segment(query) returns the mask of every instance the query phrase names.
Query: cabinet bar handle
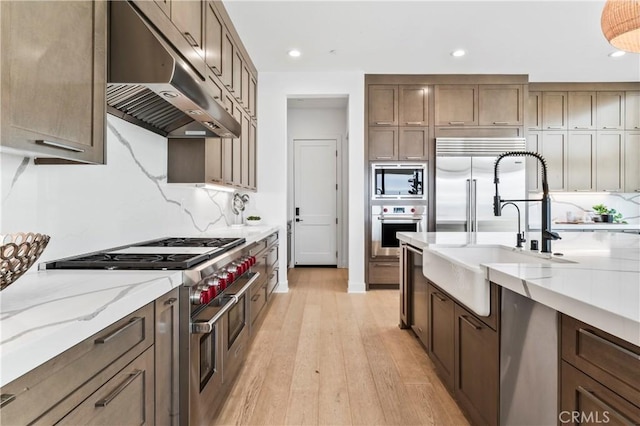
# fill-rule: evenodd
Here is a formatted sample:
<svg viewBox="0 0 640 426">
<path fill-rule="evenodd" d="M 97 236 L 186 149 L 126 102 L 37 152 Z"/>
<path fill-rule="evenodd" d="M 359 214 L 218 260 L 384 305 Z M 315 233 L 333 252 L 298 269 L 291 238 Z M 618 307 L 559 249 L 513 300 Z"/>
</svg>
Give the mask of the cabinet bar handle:
<svg viewBox="0 0 640 426">
<path fill-rule="evenodd" d="M 442 302 L 446 302 L 447 300 L 446 298 L 437 292 L 433 292 L 434 296 L 440 301 Z"/>
<path fill-rule="evenodd" d="M 390 156 L 380 156 L 376 157 L 376 159 L 392 159 L 392 157 Z"/>
<path fill-rule="evenodd" d="M 375 122 L 376 125 L 389 125 L 393 124 L 393 122 Z"/>
<path fill-rule="evenodd" d="M 640 362 L 640 355 L 633 352 L 615 343 L 601 337 L 597 335 L 591 331 L 586 329 L 580 328 L 579 333 L 584 335 L 597 341 L 611 348 L 621 352 L 630 357 Z"/>
<path fill-rule="evenodd" d="M 449 124 L 452 125 L 464 125 L 464 122 L 462 121 L 450 121 Z"/>
<path fill-rule="evenodd" d="M 106 336 L 95 339 L 94 344 L 103 344 L 107 343 L 112 340 L 135 324 L 143 320 L 143 317 L 135 317 L 131 318 L 129 322 Z"/>
<path fill-rule="evenodd" d="M 615 192 L 620 192 L 620 189 L 605 189 L 602 191 L 607 192 L 612 192 L 617 193 Z"/>
<path fill-rule="evenodd" d="M 56 142 L 44 140 L 36 140 L 35 143 L 41 145 L 49 146 L 50 147 L 57 148 L 69 151 L 81 153 L 86 151 L 84 149 L 78 148 L 68 145 Z"/>
<path fill-rule="evenodd" d="M 410 125 L 419 125 L 423 123 L 424 122 L 418 121 L 414 121 L 416 122 L 405 122 L 405 124 Z"/>
<path fill-rule="evenodd" d="M 127 379 L 116 388 L 113 392 L 103 399 L 96 402 L 94 407 L 106 407 L 110 403 L 136 379 L 142 372 L 142 370 L 135 370 L 129 374 Z"/>
<path fill-rule="evenodd" d="M 636 189 L 632 192 L 640 192 L 640 189 Z"/>
<path fill-rule="evenodd" d="M 582 130 L 586 130 L 590 128 L 588 127 L 581 127 L 575 126 L 574 129 Z"/>
<path fill-rule="evenodd" d="M 164 302 L 164 306 L 165 305 L 169 306 L 174 304 L 177 300 L 177 298 L 171 298 L 167 300 Z"/>
<path fill-rule="evenodd" d="M 607 411 L 611 413 L 625 424 L 636 424 L 628 418 L 611 406 L 601 399 L 596 396 L 594 392 L 588 390 L 581 386 L 577 387 L 578 392 L 585 396 L 593 402 L 599 405 Z"/>
<path fill-rule="evenodd" d="M 575 189 L 572 191 L 577 192 L 590 192 L 593 190 L 589 189 Z"/>
<path fill-rule="evenodd" d="M 547 126 L 547 129 L 559 130 L 564 128 L 561 126 Z"/>
<path fill-rule="evenodd" d="M 213 66 L 212 65 L 211 69 L 214 74 L 219 77 L 222 76 L 222 73 L 217 67 Z"/>
<path fill-rule="evenodd" d="M 190 45 L 194 47 L 198 47 L 198 44 L 194 37 L 188 32 L 185 32 L 184 35 L 187 39 Z"/>
<path fill-rule="evenodd" d="M 508 125 L 508 122 L 498 121 L 494 121 L 493 124 L 496 125 Z"/>
<path fill-rule="evenodd" d="M 374 267 L 395 267 L 399 265 L 396 263 L 374 263 Z"/>
<path fill-rule="evenodd" d="M 254 295 L 251 299 L 252 302 L 256 302 L 260 297 L 260 294 L 255 294 L 257 295 Z"/>
<path fill-rule="evenodd" d="M 0 408 L 1 408 L 8 404 L 16 399 L 16 395 L 14 394 L 1 394 L 0 397 Z"/>
<path fill-rule="evenodd" d="M 478 325 L 473 323 L 466 315 L 461 315 L 462 320 L 472 327 L 476 330 L 478 330 L 482 329 L 482 327 Z"/>
<path fill-rule="evenodd" d="M 409 160 L 418 160 L 422 158 L 421 156 L 406 156 L 405 158 Z"/>
</svg>

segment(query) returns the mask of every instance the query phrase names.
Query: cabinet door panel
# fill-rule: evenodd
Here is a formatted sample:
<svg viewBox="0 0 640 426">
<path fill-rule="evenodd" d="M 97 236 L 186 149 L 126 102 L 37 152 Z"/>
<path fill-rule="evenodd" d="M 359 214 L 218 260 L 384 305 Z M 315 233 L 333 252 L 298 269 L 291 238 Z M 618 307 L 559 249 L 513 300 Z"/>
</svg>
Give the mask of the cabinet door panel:
<svg viewBox="0 0 640 426">
<path fill-rule="evenodd" d="M 597 129 L 624 129 L 624 119 L 625 115 L 624 110 L 624 92 L 597 92 Z"/>
<path fill-rule="evenodd" d="M 521 125 L 523 121 L 523 85 L 480 85 L 478 91 L 479 125 Z"/>
<path fill-rule="evenodd" d="M 159 425 L 169 425 L 177 423 L 179 413 L 179 391 L 178 387 L 179 373 L 179 351 L 178 336 L 179 330 L 178 325 L 178 289 L 174 289 L 159 298 L 155 301 L 156 319 L 154 348 L 155 352 L 155 422 Z"/>
<path fill-rule="evenodd" d="M 436 366 L 438 374 L 449 389 L 453 390 L 454 380 L 454 301 L 430 284 L 429 285 L 429 304 L 428 308 L 429 316 L 429 329 L 428 334 L 429 338 L 428 353 Z"/>
<path fill-rule="evenodd" d="M 204 37 L 203 14 L 203 2 L 199 1 L 186 1 L 172 1 L 171 10 L 171 20 L 189 43 L 200 56 L 203 57 L 203 43 Z"/>
<path fill-rule="evenodd" d="M 542 191 L 541 178 L 541 170 L 540 163 L 533 158 L 527 157 L 526 160 L 527 182 L 527 187 L 528 191 Z M 529 132 L 527 140 L 527 151 L 536 152 L 542 154 L 542 132 L 539 131 L 535 132 Z"/>
<path fill-rule="evenodd" d="M 429 322 L 428 311 L 428 282 L 422 271 L 422 255 L 408 250 L 408 254 L 411 258 L 409 263 L 410 267 L 410 283 L 409 287 L 411 294 L 412 307 L 410 316 L 412 329 L 426 349 L 428 346 L 428 326 Z"/>
<path fill-rule="evenodd" d="M 582 130 L 595 129 L 596 123 L 596 92 L 569 92 L 568 97 L 568 123 L 569 129 Z"/>
<path fill-rule="evenodd" d="M 251 123 L 249 130 L 249 187 L 255 190 L 257 187 L 257 156 L 256 158 L 257 152 L 256 127 L 255 123 Z"/>
<path fill-rule="evenodd" d="M 542 129 L 542 92 L 529 92 L 527 107 L 527 115 L 526 119 L 528 128 L 534 130 L 538 130 Z"/>
<path fill-rule="evenodd" d="M 211 69 L 214 74 L 218 76 L 222 76 L 222 51 L 223 29 L 223 25 L 220 19 L 215 12 L 212 3 L 207 3 L 206 8 L 206 17 L 205 50 L 205 58 L 207 66 Z"/>
<path fill-rule="evenodd" d="M 233 42 L 230 35 L 226 30 L 223 34 L 222 45 L 222 54 L 221 61 L 222 73 L 221 78 L 223 83 L 228 90 L 232 92 L 233 86 L 233 71 L 234 51 L 234 47 Z"/>
<path fill-rule="evenodd" d="M 368 114 L 370 126 L 398 126 L 398 110 L 399 106 L 398 95 L 398 86 L 392 85 L 370 85 L 368 91 Z"/>
<path fill-rule="evenodd" d="M 428 157 L 428 128 L 424 127 L 400 127 L 399 142 L 399 160 L 426 160 Z"/>
<path fill-rule="evenodd" d="M 2 123 L 0 143 L 15 148 L 66 159 L 97 163 L 104 163 L 104 135 L 106 111 L 106 3 L 87 1 L 61 2 L 18 2 L 0 2 L 2 10 L 1 41 L 2 84 L 0 92 L 2 97 Z"/>
<path fill-rule="evenodd" d="M 623 180 L 624 161 L 623 157 L 624 147 L 624 131 L 612 132 L 600 131 L 597 135 L 596 177 L 596 188 L 598 191 L 615 192 L 622 191 L 624 185 Z"/>
<path fill-rule="evenodd" d="M 399 86 L 399 102 L 400 126 L 428 126 L 428 87 L 420 86 Z"/>
<path fill-rule="evenodd" d="M 632 130 L 640 129 L 640 91 L 629 91 L 625 93 L 625 129 Z"/>
<path fill-rule="evenodd" d="M 542 110 L 543 118 L 542 116 L 543 130 L 554 130 L 567 129 L 567 92 L 543 92 L 542 97 L 543 105 Z"/>
<path fill-rule="evenodd" d="M 566 190 L 567 142 L 567 132 L 542 132 L 542 154 L 547 163 L 548 182 L 549 190 L 562 191 Z"/>
<path fill-rule="evenodd" d="M 242 136 L 241 134 L 241 138 L 236 138 L 232 139 L 233 143 L 232 152 L 232 180 L 234 185 L 239 186 L 242 184 Z M 236 105 L 234 111 L 234 116 L 238 122 L 243 123 L 242 110 Z"/>
<path fill-rule="evenodd" d="M 499 358 L 498 333 L 484 324 L 465 309 L 456 304 L 455 309 L 455 382 L 454 393 L 462 408 L 469 414 L 473 424 L 498 425 L 499 397 Z"/>
<path fill-rule="evenodd" d="M 249 168 L 250 164 L 249 149 L 249 143 L 250 121 L 249 117 L 245 114 L 243 114 L 241 124 L 241 168 L 241 185 L 244 187 L 249 187 L 249 174 L 250 176 Z"/>
<path fill-rule="evenodd" d="M 624 167 L 625 174 L 624 175 L 624 180 L 625 192 L 640 192 L 640 132 L 628 131 L 625 135 L 625 144 Z"/>
<path fill-rule="evenodd" d="M 249 112 L 251 116 L 254 120 L 257 116 L 256 111 L 256 105 L 257 85 L 256 80 L 252 77 L 250 78 L 249 97 Z"/>
<path fill-rule="evenodd" d="M 571 191 L 590 191 L 595 189 L 595 184 L 594 175 L 595 165 L 594 161 L 596 132 L 569 132 L 568 136 L 567 153 L 567 188 Z"/>
<path fill-rule="evenodd" d="M 370 127 L 368 136 L 369 156 L 369 160 L 383 160 L 398 159 L 398 128 Z"/>
<path fill-rule="evenodd" d="M 435 117 L 436 125 L 478 125 L 478 120 L 477 112 L 478 110 L 478 85 L 436 85 L 434 93 L 435 101 Z"/>
<path fill-rule="evenodd" d="M 232 80 L 232 88 L 229 89 L 237 100 L 241 101 L 242 97 L 242 84 L 243 62 L 242 57 L 239 51 L 234 47 L 233 61 Z"/>
<path fill-rule="evenodd" d="M 250 89 L 249 85 L 250 79 L 250 74 L 249 70 L 245 64 L 243 64 L 242 72 L 241 89 L 241 95 L 242 103 L 245 109 L 249 109 L 249 95 Z"/>
</svg>

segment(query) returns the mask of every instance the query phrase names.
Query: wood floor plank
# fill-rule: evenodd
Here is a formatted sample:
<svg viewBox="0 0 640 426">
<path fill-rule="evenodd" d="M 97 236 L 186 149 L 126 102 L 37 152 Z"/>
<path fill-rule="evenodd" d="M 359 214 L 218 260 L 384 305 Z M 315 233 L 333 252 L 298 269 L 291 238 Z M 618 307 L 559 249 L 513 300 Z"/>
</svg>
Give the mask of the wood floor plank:
<svg viewBox="0 0 640 426">
<path fill-rule="evenodd" d="M 294 268 L 288 272 L 289 292 L 273 295 L 258 333 L 251 344 L 246 361 L 233 388 L 216 417 L 216 425 L 468 425 L 467 421 L 436 375 L 433 365 L 413 333 L 398 328 L 398 310 L 399 298 L 397 290 L 375 290 L 362 294 L 347 294 L 348 271 L 344 269 L 318 268 Z"/>
</svg>

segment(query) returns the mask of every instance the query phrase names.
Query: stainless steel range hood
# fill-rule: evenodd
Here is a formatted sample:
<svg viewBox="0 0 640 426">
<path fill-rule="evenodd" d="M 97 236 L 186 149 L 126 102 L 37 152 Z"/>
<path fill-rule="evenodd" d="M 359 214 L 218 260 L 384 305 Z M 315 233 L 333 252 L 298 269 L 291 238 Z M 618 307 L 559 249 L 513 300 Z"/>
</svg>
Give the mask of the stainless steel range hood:
<svg viewBox="0 0 640 426">
<path fill-rule="evenodd" d="M 127 1 L 110 1 L 107 100 L 107 112 L 166 137 L 239 137 L 241 132 L 241 124 L 210 96 L 205 83 L 191 67 L 138 11 Z"/>
</svg>

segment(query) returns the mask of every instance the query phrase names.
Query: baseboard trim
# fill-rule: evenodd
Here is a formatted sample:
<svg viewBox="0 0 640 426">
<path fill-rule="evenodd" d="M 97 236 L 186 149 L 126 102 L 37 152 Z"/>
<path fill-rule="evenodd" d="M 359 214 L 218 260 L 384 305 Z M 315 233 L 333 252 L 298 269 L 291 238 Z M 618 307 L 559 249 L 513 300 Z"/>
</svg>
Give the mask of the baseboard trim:
<svg viewBox="0 0 640 426">
<path fill-rule="evenodd" d="M 289 291 L 288 280 L 283 280 L 285 281 L 279 281 L 278 285 L 276 287 L 273 291 L 275 293 L 288 293 Z"/>
<path fill-rule="evenodd" d="M 348 293 L 366 293 L 366 286 L 364 282 L 357 282 L 348 281 L 348 290 L 347 288 Z"/>
</svg>

